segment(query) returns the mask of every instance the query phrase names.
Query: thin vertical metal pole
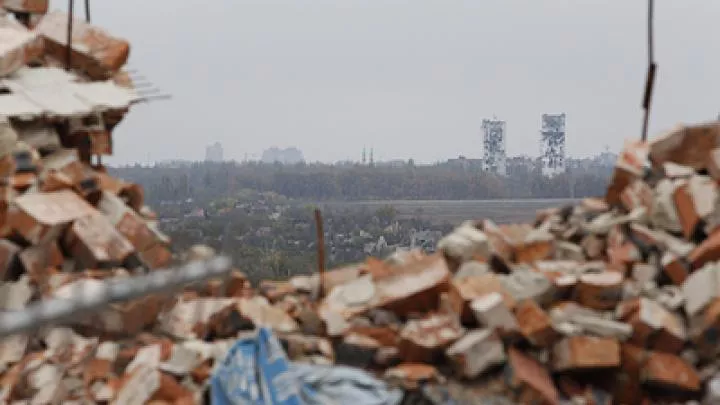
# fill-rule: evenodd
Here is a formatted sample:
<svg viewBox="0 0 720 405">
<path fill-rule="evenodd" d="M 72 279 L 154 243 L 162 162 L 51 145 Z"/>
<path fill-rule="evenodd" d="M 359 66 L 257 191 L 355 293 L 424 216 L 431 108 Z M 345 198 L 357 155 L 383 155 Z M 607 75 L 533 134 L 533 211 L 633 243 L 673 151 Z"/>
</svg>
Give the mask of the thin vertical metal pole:
<svg viewBox="0 0 720 405">
<path fill-rule="evenodd" d="M 642 107 L 643 105 L 644 112 L 643 123 L 641 135 L 641 139 L 643 142 L 647 140 L 647 136 L 649 124 L 649 118 L 651 106 L 653 88 L 657 69 L 657 65 L 654 60 L 654 40 L 653 36 L 654 28 L 654 0 L 648 0 L 647 25 L 648 69 Z"/>
<path fill-rule="evenodd" d="M 66 70 L 70 71 L 72 64 L 72 38 L 73 26 L 74 4 L 74 0 L 69 0 L 68 13 L 67 36 L 66 64 Z"/>
<path fill-rule="evenodd" d="M 85 0 L 85 6 L 86 22 L 90 23 L 91 22 L 90 5 L 90 0 Z"/>
<path fill-rule="evenodd" d="M 325 245 L 323 225 L 321 213 L 320 209 L 315 209 L 315 217 L 317 237 L 317 241 L 318 265 L 320 282 L 319 283 L 319 291 L 318 298 L 322 298 L 324 294 L 324 286 L 325 264 Z"/>
</svg>

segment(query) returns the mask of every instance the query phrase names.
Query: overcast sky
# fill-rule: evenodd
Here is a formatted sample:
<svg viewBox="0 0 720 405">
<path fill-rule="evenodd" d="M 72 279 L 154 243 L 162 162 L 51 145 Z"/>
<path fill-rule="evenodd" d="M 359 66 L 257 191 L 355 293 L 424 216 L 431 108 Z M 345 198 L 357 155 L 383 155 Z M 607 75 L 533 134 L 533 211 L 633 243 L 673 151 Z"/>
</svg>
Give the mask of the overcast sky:
<svg viewBox="0 0 720 405">
<path fill-rule="evenodd" d="M 424 163 L 462 155 L 477 157 L 482 156 L 481 121 L 494 115 L 508 122 L 508 154 L 538 155 L 541 113 L 567 112 L 567 149 L 571 155 L 591 155 L 605 149 L 618 150 L 626 137 L 639 137 L 642 116 L 640 105 L 647 62 L 645 1 L 567 0 L 129 0 L 117 1 L 92 1 L 92 21 L 131 42 L 130 66 L 174 96 L 172 100 L 136 106 L 115 133 L 115 163 L 173 159 L 203 159 L 207 143 L 222 142 L 227 158 L 241 160 L 271 146 L 300 148 L 309 161 L 359 160 L 363 146 L 374 147 L 376 159 L 413 158 Z M 651 125 L 652 136 L 679 123 L 715 119 L 720 111 L 720 24 L 720 0 L 658 0 L 656 6 L 656 57 L 659 66 Z M 67 0 L 52 0 L 53 8 L 66 9 Z M 83 1 L 76 1 L 77 14 L 83 15 Z"/>
</svg>

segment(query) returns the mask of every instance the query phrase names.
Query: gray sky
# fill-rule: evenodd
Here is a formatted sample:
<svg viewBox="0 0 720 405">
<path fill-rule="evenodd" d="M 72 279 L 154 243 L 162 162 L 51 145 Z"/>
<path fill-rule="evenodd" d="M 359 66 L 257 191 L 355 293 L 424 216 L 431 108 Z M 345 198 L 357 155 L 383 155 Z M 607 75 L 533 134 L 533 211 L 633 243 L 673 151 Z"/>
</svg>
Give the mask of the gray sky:
<svg viewBox="0 0 720 405">
<path fill-rule="evenodd" d="M 203 159 L 206 144 L 221 141 L 227 158 L 242 159 L 245 153 L 259 156 L 264 148 L 298 146 L 310 161 L 359 160 L 363 145 L 374 146 L 377 159 L 412 158 L 426 163 L 463 154 L 475 158 L 482 154 L 480 123 L 494 114 L 508 122 L 508 153 L 537 155 L 541 113 L 567 112 L 568 152 L 573 155 L 590 155 L 605 149 L 618 150 L 626 137 L 639 137 L 642 116 L 640 107 L 646 64 L 646 1 L 564 0 L 128 0 L 118 1 L 94 0 L 92 5 L 92 20 L 114 34 L 131 40 L 131 66 L 175 97 L 171 100 L 136 107 L 115 132 L 115 163 L 172 159 Z M 652 136 L 678 123 L 715 119 L 720 111 L 717 95 L 720 89 L 719 0 L 657 0 L 656 5 L 656 57 L 659 67 L 650 132 Z M 66 9 L 68 1 L 52 0 L 54 8 Z M 79 15 L 83 15 L 82 1 L 76 1 Z"/>
</svg>

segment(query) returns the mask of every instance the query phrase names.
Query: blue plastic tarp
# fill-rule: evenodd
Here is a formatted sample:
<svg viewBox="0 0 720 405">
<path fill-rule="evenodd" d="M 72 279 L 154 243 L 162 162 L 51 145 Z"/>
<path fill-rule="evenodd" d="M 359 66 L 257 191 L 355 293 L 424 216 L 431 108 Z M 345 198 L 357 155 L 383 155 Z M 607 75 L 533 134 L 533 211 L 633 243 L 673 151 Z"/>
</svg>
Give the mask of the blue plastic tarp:
<svg viewBox="0 0 720 405">
<path fill-rule="evenodd" d="M 218 367 L 211 380 L 211 401 L 213 405 L 335 405 L 340 404 L 363 405 L 397 405 L 402 401 L 403 391 L 389 389 L 385 384 L 364 371 L 347 367 L 294 364 L 289 362 L 278 340 L 269 329 L 261 328 L 255 337 L 238 340 L 228 353 L 222 364 Z"/>
<path fill-rule="evenodd" d="M 211 381 L 211 392 L 212 404 L 223 405 L 302 405 L 299 395 L 299 388 L 295 380 L 288 371 L 289 363 L 279 342 L 269 329 L 261 328 L 255 338 L 241 339 L 231 348 L 222 364 L 218 368 Z"/>
<path fill-rule="evenodd" d="M 355 368 L 340 366 L 323 366 L 315 365 L 293 364 L 290 369 L 300 383 L 302 388 L 300 394 L 305 405 L 329 405 L 333 404 L 370 405 L 396 405 L 401 402 L 404 394 L 401 390 L 388 388 L 386 384 L 367 373 Z"/>
</svg>

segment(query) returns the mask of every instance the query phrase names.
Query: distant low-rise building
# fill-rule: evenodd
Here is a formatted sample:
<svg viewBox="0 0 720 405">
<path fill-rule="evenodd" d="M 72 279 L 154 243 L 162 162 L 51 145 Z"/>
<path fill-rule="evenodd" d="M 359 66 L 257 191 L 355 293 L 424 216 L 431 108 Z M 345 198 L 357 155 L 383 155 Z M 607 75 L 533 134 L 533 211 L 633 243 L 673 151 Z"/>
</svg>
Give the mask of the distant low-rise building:
<svg viewBox="0 0 720 405">
<path fill-rule="evenodd" d="M 224 159 L 224 152 L 221 143 L 215 141 L 215 143 L 206 147 L 205 161 L 210 162 L 222 162 Z"/>
<path fill-rule="evenodd" d="M 461 154 L 458 158 L 448 160 L 447 164 L 452 167 L 461 168 L 464 170 L 481 169 L 483 168 L 483 159 L 467 158 Z"/>
<path fill-rule="evenodd" d="M 507 159 L 508 172 L 511 173 L 514 171 L 519 169 L 533 171 L 537 166 L 537 161 L 538 159 L 523 155 L 519 156 L 514 156 Z"/>
<path fill-rule="evenodd" d="M 394 160 L 375 162 L 376 167 L 386 167 L 399 168 L 404 167 L 408 165 L 408 162 L 404 160 L 400 159 L 396 159 Z"/>
<path fill-rule="evenodd" d="M 294 147 L 282 149 L 276 147 L 272 147 L 263 152 L 261 160 L 264 163 L 269 163 L 294 164 L 301 163 L 305 161 L 302 151 Z"/>
</svg>

